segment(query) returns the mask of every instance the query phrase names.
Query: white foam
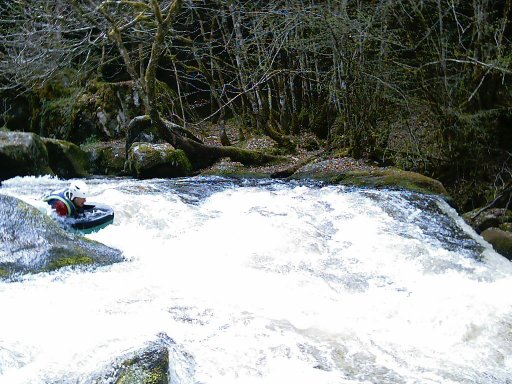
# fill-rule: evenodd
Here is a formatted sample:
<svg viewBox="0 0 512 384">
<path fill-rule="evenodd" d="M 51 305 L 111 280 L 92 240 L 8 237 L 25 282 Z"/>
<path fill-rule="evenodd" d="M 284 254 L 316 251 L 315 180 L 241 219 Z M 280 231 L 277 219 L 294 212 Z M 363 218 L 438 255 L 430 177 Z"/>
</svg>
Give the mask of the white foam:
<svg viewBox="0 0 512 384">
<path fill-rule="evenodd" d="M 390 199 L 402 205 L 407 222 L 398 222 L 376 200 L 361 192 L 343 192 L 333 187 L 229 188 L 191 204 L 161 183 L 124 180 L 91 181 L 96 200 L 113 206 L 116 214 L 114 224 L 88 237 L 123 250 L 130 261 L 79 274 L 70 270 L 32 276 L 21 282 L 0 283 L 0 306 L 2 310 L 0 341 L 0 382 L 45 382 L 64 376 L 83 377 L 115 356 L 144 344 L 164 331 L 197 363 L 192 381 L 208 383 L 269 383 L 286 382 L 305 383 L 394 382 L 448 382 L 471 378 L 491 368 L 498 384 L 510 369 L 510 361 L 502 359 L 512 350 L 511 341 L 502 337 L 511 324 L 512 304 L 510 271 L 493 270 L 498 263 L 482 263 L 440 246 L 416 222 L 425 216 L 395 193 Z M 37 179 L 25 179 L 8 182 L 7 191 L 23 198 L 23 183 L 31 185 L 30 197 L 37 193 Z"/>
</svg>

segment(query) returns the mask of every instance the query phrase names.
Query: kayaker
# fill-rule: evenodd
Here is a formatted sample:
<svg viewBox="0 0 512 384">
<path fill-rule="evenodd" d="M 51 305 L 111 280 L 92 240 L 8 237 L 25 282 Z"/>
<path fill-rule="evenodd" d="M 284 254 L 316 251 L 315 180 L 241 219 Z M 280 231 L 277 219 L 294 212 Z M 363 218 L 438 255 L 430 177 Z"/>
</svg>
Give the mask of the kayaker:
<svg viewBox="0 0 512 384">
<path fill-rule="evenodd" d="M 75 217 L 82 213 L 83 213 L 86 200 L 88 193 L 88 186 L 82 180 L 77 180 L 70 183 L 69 187 L 61 190 L 55 191 L 43 198 L 43 200 L 49 204 L 60 216 Z"/>
</svg>

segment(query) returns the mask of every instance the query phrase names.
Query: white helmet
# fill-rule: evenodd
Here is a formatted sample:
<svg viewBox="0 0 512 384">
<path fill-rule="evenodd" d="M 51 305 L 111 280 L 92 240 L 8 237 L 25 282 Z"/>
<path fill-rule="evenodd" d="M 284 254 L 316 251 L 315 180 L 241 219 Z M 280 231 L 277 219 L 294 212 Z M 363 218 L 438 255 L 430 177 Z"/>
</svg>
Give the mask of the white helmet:
<svg viewBox="0 0 512 384">
<path fill-rule="evenodd" d="M 70 184 L 69 188 L 70 198 L 72 199 L 77 197 L 80 198 L 87 198 L 88 196 L 88 188 L 86 184 L 82 181 L 80 180 L 76 180 L 78 181 L 72 181 Z"/>
</svg>

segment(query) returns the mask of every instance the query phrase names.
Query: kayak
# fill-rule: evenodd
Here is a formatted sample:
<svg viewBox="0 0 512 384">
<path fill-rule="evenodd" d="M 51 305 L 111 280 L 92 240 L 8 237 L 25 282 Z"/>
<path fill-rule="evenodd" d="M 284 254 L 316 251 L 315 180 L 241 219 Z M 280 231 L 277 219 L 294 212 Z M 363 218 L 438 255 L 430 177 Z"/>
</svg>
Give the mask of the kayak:
<svg viewBox="0 0 512 384">
<path fill-rule="evenodd" d="M 113 223 L 114 217 L 114 210 L 109 206 L 104 204 L 92 203 L 88 203 L 84 205 L 84 213 L 79 215 L 78 217 L 70 218 L 65 218 L 63 221 L 64 225 L 72 230 L 87 234 L 99 231 L 101 229 Z"/>
</svg>

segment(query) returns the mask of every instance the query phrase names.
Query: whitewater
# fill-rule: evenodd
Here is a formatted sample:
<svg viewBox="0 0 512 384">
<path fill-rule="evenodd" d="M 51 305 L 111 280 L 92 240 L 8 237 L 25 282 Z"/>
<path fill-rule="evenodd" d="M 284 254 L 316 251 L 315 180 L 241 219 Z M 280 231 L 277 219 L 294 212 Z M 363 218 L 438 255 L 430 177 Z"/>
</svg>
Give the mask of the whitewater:
<svg viewBox="0 0 512 384">
<path fill-rule="evenodd" d="M 10 281 L 0 281 L 0 383 L 89 383 L 112 359 L 162 338 L 173 341 L 169 343 L 171 383 L 301 383 L 324 384 L 367 383 L 512 383 L 512 264 L 497 253 L 441 198 L 412 192 L 353 188 L 311 182 L 235 179 L 216 177 L 194 177 L 177 179 L 136 180 L 125 178 L 95 178 L 87 180 L 93 196 L 88 201 L 106 203 L 115 209 L 115 223 L 87 237 L 123 251 L 126 261 L 108 266 L 88 269 L 67 267 L 54 272 L 29 275 Z M 50 177 L 18 177 L 2 182 L 0 193 L 14 196 L 38 207 L 43 194 L 67 185 L 68 181 Z"/>
</svg>

